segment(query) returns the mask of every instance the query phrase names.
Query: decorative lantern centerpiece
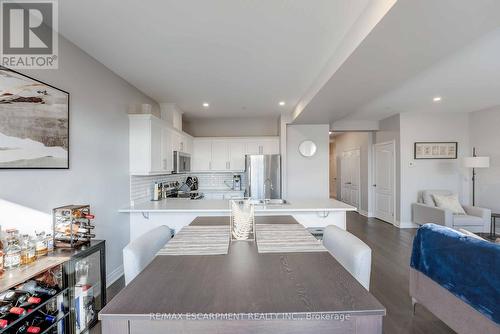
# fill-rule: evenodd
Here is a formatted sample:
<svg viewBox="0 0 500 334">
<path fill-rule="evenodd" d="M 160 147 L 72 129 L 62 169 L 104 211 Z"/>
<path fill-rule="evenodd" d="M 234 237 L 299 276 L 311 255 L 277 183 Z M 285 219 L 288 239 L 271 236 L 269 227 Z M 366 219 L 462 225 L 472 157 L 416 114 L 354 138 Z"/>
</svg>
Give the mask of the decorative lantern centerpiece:
<svg viewBox="0 0 500 334">
<path fill-rule="evenodd" d="M 255 222 L 254 205 L 248 200 L 230 200 L 231 211 L 230 224 L 231 232 L 231 241 L 244 240 L 252 241 L 255 240 Z"/>
</svg>

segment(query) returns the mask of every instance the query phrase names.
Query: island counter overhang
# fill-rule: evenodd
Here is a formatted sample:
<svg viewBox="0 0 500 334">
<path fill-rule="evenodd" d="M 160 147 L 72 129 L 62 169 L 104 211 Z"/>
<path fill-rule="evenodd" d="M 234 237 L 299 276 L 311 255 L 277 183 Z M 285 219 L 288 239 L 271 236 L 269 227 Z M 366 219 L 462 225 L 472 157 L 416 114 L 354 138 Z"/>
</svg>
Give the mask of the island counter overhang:
<svg viewBox="0 0 500 334">
<path fill-rule="evenodd" d="M 128 213 L 130 217 L 130 239 L 133 240 L 144 233 L 160 225 L 165 225 L 172 229 L 174 233 L 192 222 L 196 217 L 217 216 L 230 216 L 229 200 L 197 200 L 175 199 L 164 199 L 166 200 L 141 202 L 118 211 L 122 213 Z M 330 225 L 335 225 L 341 228 L 346 229 L 346 212 L 358 210 L 354 207 L 333 199 L 306 200 L 302 199 L 291 199 L 287 204 L 277 205 L 256 205 L 255 210 L 256 215 L 261 216 L 291 215 L 300 223 L 306 227 L 324 227 Z"/>
</svg>

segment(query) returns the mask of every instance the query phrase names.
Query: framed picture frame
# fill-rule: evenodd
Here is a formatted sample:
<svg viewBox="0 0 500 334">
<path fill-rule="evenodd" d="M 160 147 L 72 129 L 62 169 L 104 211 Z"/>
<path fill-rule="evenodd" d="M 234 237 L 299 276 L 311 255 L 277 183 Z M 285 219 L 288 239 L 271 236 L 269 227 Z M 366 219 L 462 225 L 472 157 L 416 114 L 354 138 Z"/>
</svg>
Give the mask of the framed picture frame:
<svg viewBox="0 0 500 334">
<path fill-rule="evenodd" d="M 69 125 L 69 108 L 70 94 L 65 91 L 51 85 L 10 69 L 0 66 L 0 169 L 69 169 L 69 144 L 70 140 Z"/>
<path fill-rule="evenodd" d="M 414 147 L 414 159 L 418 160 L 427 159 L 457 159 L 458 155 L 458 142 L 415 142 Z"/>
</svg>

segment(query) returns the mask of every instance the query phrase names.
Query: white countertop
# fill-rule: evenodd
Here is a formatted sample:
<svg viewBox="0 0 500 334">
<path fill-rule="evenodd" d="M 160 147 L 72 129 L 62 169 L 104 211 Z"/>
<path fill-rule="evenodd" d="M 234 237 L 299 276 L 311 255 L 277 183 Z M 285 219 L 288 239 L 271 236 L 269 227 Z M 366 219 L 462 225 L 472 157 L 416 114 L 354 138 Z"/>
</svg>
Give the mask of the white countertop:
<svg viewBox="0 0 500 334">
<path fill-rule="evenodd" d="M 206 199 L 200 200 L 176 199 L 167 199 L 159 201 L 149 201 L 135 204 L 135 205 L 120 210 L 118 211 L 123 213 L 144 212 L 187 213 L 204 212 L 230 212 L 229 204 L 229 200 L 210 200 Z M 355 211 L 357 208 L 333 199 L 309 200 L 298 199 L 290 200 L 288 204 L 274 205 L 255 205 L 255 212 L 320 212 L 343 211 Z"/>
</svg>

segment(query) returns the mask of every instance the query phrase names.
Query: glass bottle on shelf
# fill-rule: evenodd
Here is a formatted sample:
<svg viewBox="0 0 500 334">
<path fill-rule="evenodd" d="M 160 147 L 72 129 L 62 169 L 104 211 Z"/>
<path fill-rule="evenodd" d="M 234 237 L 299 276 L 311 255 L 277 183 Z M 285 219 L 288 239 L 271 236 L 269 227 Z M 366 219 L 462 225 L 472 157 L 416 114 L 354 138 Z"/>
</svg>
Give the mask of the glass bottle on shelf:
<svg viewBox="0 0 500 334">
<path fill-rule="evenodd" d="M 7 233 L 7 246 L 5 250 L 4 263 L 4 268 L 8 269 L 12 268 L 17 267 L 21 264 L 21 248 L 19 244 L 18 233 L 17 229 L 10 229 L 6 231 Z"/>
<path fill-rule="evenodd" d="M 47 234 L 46 239 L 47 245 L 47 249 L 49 253 L 54 251 L 54 240 L 52 234 Z"/>
<path fill-rule="evenodd" d="M 29 264 L 34 262 L 36 257 L 35 256 L 35 246 L 28 234 L 26 234 L 22 236 L 21 247 L 21 265 Z"/>
<path fill-rule="evenodd" d="M 35 247 L 36 253 L 36 258 L 47 255 L 48 252 L 47 243 L 44 230 L 43 232 L 36 233 Z"/>
</svg>

